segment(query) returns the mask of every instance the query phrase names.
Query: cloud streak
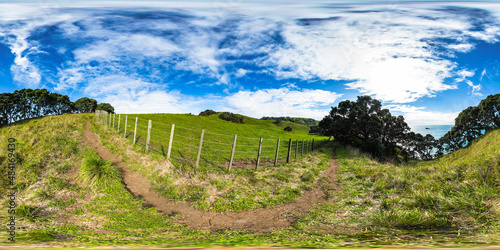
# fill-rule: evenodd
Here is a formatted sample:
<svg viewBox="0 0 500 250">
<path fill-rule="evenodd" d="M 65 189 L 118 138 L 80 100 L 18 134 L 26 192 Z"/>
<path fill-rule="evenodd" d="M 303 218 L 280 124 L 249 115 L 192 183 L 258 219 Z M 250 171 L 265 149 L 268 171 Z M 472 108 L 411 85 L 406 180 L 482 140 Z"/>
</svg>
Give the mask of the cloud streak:
<svg viewBox="0 0 500 250">
<path fill-rule="evenodd" d="M 449 122 L 452 114 L 408 109 L 415 102 L 424 98 L 433 98 L 447 91 L 468 88 L 470 96 L 482 96 L 485 87 L 471 79 L 476 75 L 486 75 L 462 66 L 455 60 L 459 55 L 473 51 L 479 42 L 491 43 L 498 42 L 500 7 L 493 4 L 473 5 L 459 2 L 450 7 L 440 3 L 406 3 L 390 5 L 377 3 L 368 5 L 352 4 L 329 6 L 317 3 L 286 5 L 279 1 L 270 1 L 270 5 L 277 7 L 272 13 L 264 4 L 237 2 L 221 5 L 190 1 L 181 3 L 172 1 L 144 3 L 147 8 L 138 10 L 118 6 L 117 2 L 87 4 L 79 2 L 58 8 L 45 8 L 42 14 L 36 14 L 36 5 L 1 5 L 19 11 L 0 11 L 6 15 L 0 19 L 0 41 L 8 46 L 15 57 L 10 69 L 16 84 L 21 87 L 36 87 L 47 86 L 60 91 L 79 91 L 91 97 L 109 101 L 120 106 L 126 106 L 120 97 L 131 103 L 128 110 L 138 110 L 140 105 L 145 105 L 144 112 L 195 112 L 206 104 L 257 117 L 266 116 L 303 116 L 321 119 L 336 102 L 348 91 L 370 95 L 405 112 L 415 122 L 427 115 L 438 122 Z M 214 95 L 219 103 L 203 100 Z M 189 107 L 181 105 L 181 99 L 188 100 Z M 282 87 L 285 81 L 296 88 Z M 310 89 L 313 83 L 318 85 L 320 89 Z M 195 3 L 203 3 L 203 8 L 197 8 Z"/>
</svg>

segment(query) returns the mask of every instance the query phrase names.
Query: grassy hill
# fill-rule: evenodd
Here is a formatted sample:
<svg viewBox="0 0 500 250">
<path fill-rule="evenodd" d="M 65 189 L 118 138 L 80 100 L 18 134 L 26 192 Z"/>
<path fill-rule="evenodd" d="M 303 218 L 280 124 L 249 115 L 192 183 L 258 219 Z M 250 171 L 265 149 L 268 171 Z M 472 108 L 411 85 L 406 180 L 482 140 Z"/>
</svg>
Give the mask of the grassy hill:
<svg viewBox="0 0 500 250">
<path fill-rule="evenodd" d="M 15 185 L 16 195 L 17 244 L 45 244 L 73 246 L 90 245 L 146 245 L 167 247 L 230 246 L 350 247 L 395 245 L 402 246 L 473 246 L 499 243 L 500 221 L 500 130 L 492 131 L 468 147 L 436 160 L 405 165 L 380 164 L 355 149 L 334 144 L 293 160 L 291 164 L 263 167 L 256 171 L 252 169 L 238 169 L 233 171 L 217 168 L 198 169 L 182 164 L 169 164 L 161 153 L 145 153 L 142 145 L 132 145 L 130 136 L 123 139 L 123 126 L 120 133 L 100 123 L 93 114 L 77 114 L 48 117 L 20 122 L 8 127 L 0 128 L 0 192 L 5 195 L 10 189 L 7 166 L 10 158 L 17 160 Z M 188 202 L 200 210 L 221 212 L 266 209 L 295 200 L 306 191 L 318 187 L 324 189 L 324 200 L 303 214 L 288 214 L 295 220 L 291 227 L 261 233 L 250 230 L 226 230 L 210 232 L 190 229 L 178 223 L 182 215 L 165 215 L 129 192 L 121 181 L 110 179 L 108 185 L 98 186 L 85 182 L 82 173 L 92 161 L 99 162 L 98 156 L 82 139 L 85 123 L 90 120 L 91 130 L 99 135 L 101 143 L 132 169 L 149 180 L 155 190 L 167 200 Z M 211 131 L 218 134 L 237 133 L 243 137 L 256 138 L 263 136 L 286 139 L 290 134 L 273 127 L 272 121 L 254 120 L 246 124 L 247 128 L 238 130 L 239 125 L 221 121 L 214 117 L 160 115 L 138 115 L 139 121 L 156 118 L 154 124 L 164 123 L 164 129 L 169 130 L 169 122 L 181 127 Z M 319 177 L 328 164 L 333 149 L 339 163 L 336 175 L 338 189 L 328 189 L 324 178 Z M 9 218 L 8 209 L 9 197 L 1 195 L 0 217 Z M 8 150 L 9 138 L 16 138 L 16 149 L 11 156 Z M 298 128 L 292 132 L 299 138 L 310 138 L 306 131 Z M 4 228 L 0 233 L 0 243 L 8 245 L 7 232 Z M 266 127 L 276 132 L 261 131 Z M 104 165 L 113 166 L 105 160 Z"/>
<path fill-rule="evenodd" d="M 285 121 L 279 124 L 274 124 L 269 120 L 261 120 L 248 117 L 244 117 L 244 125 L 218 119 L 218 114 L 207 116 L 199 116 L 187 114 L 130 114 L 126 115 L 114 116 L 110 125 L 116 129 L 120 123 L 120 131 L 124 133 L 125 121 L 127 116 L 127 138 L 132 142 L 136 117 L 138 122 L 137 141 L 144 147 L 146 143 L 148 121 L 152 119 L 151 142 L 151 150 L 166 156 L 170 138 L 171 125 L 175 124 L 172 155 L 173 160 L 177 164 L 193 165 L 196 160 L 202 130 L 205 130 L 203 141 L 203 149 L 200 162 L 202 169 L 209 169 L 215 167 L 227 166 L 230 159 L 233 143 L 234 135 L 238 135 L 234 158 L 235 165 L 246 166 L 255 165 L 258 153 L 260 138 L 263 137 L 261 152 L 261 165 L 270 164 L 274 162 L 276 151 L 277 140 L 280 139 L 278 156 L 280 161 L 284 161 L 288 152 L 289 139 L 293 140 L 293 152 L 295 157 L 295 150 L 302 154 L 302 146 L 311 149 L 311 140 L 315 139 L 316 143 L 320 140 L 325 140 L 325 137 L 310 134 L 307 126 Z M 291 132 L 283 131 L 286 126 L 293 128 Z"/>
</svg>

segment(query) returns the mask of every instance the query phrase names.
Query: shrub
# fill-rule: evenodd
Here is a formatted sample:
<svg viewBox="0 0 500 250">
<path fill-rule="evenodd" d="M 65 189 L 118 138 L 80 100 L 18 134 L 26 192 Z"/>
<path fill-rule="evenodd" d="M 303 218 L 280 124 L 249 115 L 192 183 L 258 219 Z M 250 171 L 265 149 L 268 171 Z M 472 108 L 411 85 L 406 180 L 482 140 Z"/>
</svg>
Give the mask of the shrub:
<svg viewBox="0 0 500 250">
<path fill-rule="evenodd" d="M 283 129 L 287 132 L 291 132 L 292 130 L 293 129 L 289 126 L 288 126 Z"/>
<path fill-rule="evenodd" d="M 120 181 L 120 174 L 119 170 L 108 161 L 100 158 L 96 153 L 92 152 L 93 153 L 88 153 L 82 164 L 80 168 L 80 172 L 77 177 L 81 181 L 92 187 L 102 187 L 108 186 L 112 184 L 116 181 Z"/>
<path fill-rule="evenodd" d="M 219 117 L 220 119 L 228 121 L 235 123 L 242 124 L 244 123 L 243 118 L 242 116 L 238 115 L 228 112 L 224 112 L 219 115 Z"/>
<path fill-rule="evenodd" d="M 209 116 L 217 113 L 216 111 L 209 109 L 206 110 L 199 113 L 199 116 Z"/>
</svg>

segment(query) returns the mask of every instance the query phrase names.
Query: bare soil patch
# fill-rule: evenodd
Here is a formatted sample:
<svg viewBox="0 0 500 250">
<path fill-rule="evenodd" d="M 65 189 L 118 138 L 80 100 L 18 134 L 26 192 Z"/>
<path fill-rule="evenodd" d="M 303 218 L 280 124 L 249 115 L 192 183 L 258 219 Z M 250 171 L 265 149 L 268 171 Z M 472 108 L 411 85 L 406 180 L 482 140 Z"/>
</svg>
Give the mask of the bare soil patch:
<svg viewBox="0 0 500 250">
<path fill-rule="evenodd" d="M 270 208 L 263 208 L 250 211 L 238 212 L 210 212 L 200 211 L 196 209 L 190 204 L 186 202 L 172 202 L 167 200 L 151 189 L 151 185 L 147 179 L 138 173 L 134 172 L 130 167 L 125 164 L 114 154 L 102 145 L 98 135 L 90 131 L 90 121 L 86 122 L 83 140 L 88 143 L 91 148 L 97 152 L 102 159 L 108 160 L 118 167 L 122 173 L 122 180 L 128 191 L 136 197 L 142 197 L 147 204 L 156 207 L 160 213 L 170 215 L 177 214 L 177 218 L 178 222 L 186 225 L 193 229 L 197 229 L 214 231 L 227 229 L 240 230 L 250 230 L 258 232 L 270 231 L 270 230 L 288 227 L 292 224 L 297 215 L 305 214 L 309 209 L 325 200 L 325 191 L 323 187 L 318 187 L 309 191 L 305 191 L 297 201 L 282 205 Z M 338 187 L 335 182 L 336 178 L 336 171 L 338 164 L 334 153 L 327 169 L 321 173 L 320 177 L 325 175 L 328 179 L 329 189 L 338 190 Z"/>
</svg>

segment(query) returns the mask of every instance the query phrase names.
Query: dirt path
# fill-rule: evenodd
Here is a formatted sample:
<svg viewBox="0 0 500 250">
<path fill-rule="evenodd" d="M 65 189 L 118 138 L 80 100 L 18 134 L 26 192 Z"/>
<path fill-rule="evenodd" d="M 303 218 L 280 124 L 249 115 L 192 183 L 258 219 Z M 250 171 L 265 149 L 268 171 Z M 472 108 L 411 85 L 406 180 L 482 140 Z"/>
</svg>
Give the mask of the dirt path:
<svg viewBox="0 0 500 250">
<path fill-rule="evenodd" d="M 194 208 L 188 202 L 181 202 L 173 203 L 162 197 L 151 189 L 151 184 L 141 175 L 133 171 L 117 157 L 101 144 L 100 140 L 98 135 L 90 131 L 90 123 L 88 120 L 85 126 L 84 139 L 99 155 L 103 159 L 109 160 L 121 170 L 123 181 L 127 189 L 136 197 L 143 197 L 148 204 L 156 207 L 161 213 L 168 214 L 180 214 L 178 222 L 187 225 L 192 229 L 215 230 L 227 229 L 242 230 L 246 229 L 259 232 L 288 227 L 295 219 L 296 215 L 305 213 L 312 207 L 323 201 L 325 196 L 323 189 L 319 188 L 304 192 L 303 194 L 297 201 L 271 208 L 240 212 L 208 212 L 200 211 Z M 337 162 L 334 156 L 331 160 L 327 169 L 321 175 L 327 176 L 330 181 L 332 188 L 337 189 L 335 182 L 336 176 Z"/>
</svg>

